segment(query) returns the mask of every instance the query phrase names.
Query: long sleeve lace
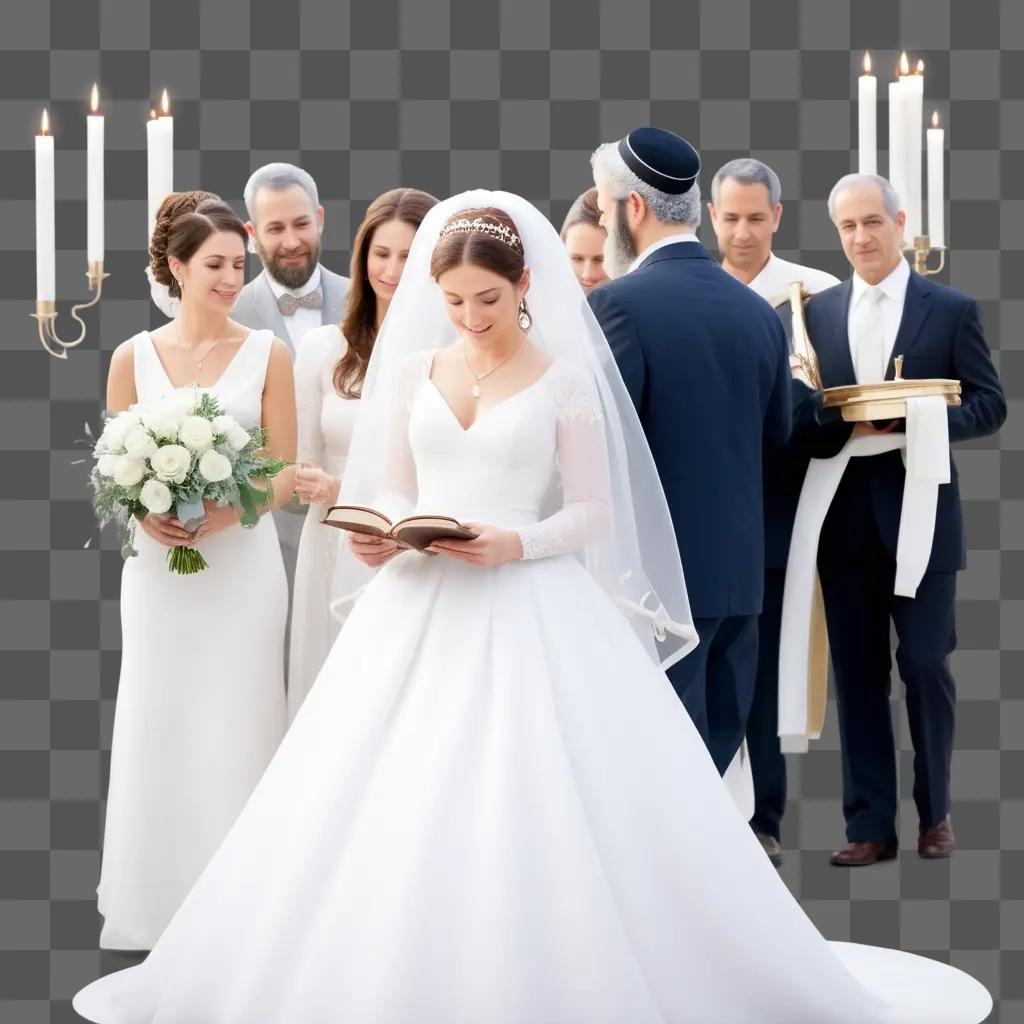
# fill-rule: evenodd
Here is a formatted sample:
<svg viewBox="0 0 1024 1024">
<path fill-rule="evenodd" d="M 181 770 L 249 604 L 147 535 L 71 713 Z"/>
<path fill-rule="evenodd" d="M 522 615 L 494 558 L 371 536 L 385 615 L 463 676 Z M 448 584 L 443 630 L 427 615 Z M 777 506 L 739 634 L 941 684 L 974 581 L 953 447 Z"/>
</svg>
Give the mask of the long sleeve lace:
<svg viewBox="0 0 1024 1024">
<path fill-rule="evenodd" d="M 563 506 L 551 516 L 517 530 L 522 542 L 524 559 L 535 559 L 568 553 L 601 541 L 609 534 L 612 526 L 610 481 L 604 423 L 598 397 L 590 381 L 576 370 L 563 370 L 555 396 L 557 424 L 557 460 L 562 483 Z"/>
</svg>

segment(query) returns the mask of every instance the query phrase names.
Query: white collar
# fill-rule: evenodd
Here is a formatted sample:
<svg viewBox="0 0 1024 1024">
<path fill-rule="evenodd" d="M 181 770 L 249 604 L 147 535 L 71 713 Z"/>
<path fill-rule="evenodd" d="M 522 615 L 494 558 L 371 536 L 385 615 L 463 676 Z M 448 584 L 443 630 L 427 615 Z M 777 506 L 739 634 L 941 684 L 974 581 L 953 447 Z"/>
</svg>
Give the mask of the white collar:
<svg viewBox="0 0 1024 1024">
<path fill-rule="evenodd" d="M 630 266 L 629 272 L 634 271 L 655 251 L 666 246 L 683 242 L 699 242 L 698 237 L 691 231 L 682 231 L 662 238 L 649 245 L 643 252 L 639 254 Z"/>
<path fill-rule="evenodd" d="M 748 282 L 748 286 L 756 290 L 757 282 L 763 277 L 767 277 L 777 270 L 784 261 L 779 258 L 770 249 L 768 258 L 765 263 L 755 276 Z"/>
<path fill-rule="evenodd" d="M 906 290 L 910 275 L 909 263 L 901 256 L 895 268 L 877 286 L 886 297 L 900 305 L 904 301 Z M 856 304 L 867 289 L 871 286 L 855 272 L 852 279 L 853 283 L 853 289 L 851 299 L 851 309 Z"/>
<path fill-rule="evenodd" d="M 269 272 L 265 271 L 266 279 L 275 298 L 279 298 L 286 293 L 298 298 L 319 289 L 321 282 L 321 269 L 318 263 L 307 282 L 299 288 L 295 289 L 288 288 L 276 280 Z"/>
</svg>

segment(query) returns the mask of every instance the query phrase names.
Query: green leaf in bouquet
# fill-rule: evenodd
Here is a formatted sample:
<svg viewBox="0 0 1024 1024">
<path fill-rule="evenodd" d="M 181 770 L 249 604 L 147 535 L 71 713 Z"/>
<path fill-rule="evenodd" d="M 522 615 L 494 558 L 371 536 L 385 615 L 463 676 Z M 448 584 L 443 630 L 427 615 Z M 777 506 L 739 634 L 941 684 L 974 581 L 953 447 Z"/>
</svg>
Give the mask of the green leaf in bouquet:
<svg viewBox="0 0 1024 1024">
<path fill-rule="evenodd" d="M 253 470 L 252 470 L 248 476 L 259 479 L 271 479 L 293 464 L 289 461 L 270 458 L 266 458 L 260 460 Z"/>
<path fill-rule="evenodd" d="M 208 392 L 203 392 L 193 415 L 202 417 L 211 420 L 222 414 L 222 410 L 216 397 L 212 394 Z"/>
<path fill-rule="evenodd" d="M 239 500 L 242 504 L 242 518 L 238 521 L 244 526 L 255 526 L 259 521 L 259 507 L 266 504 L 268 499 L 266 493 L 254 486 L 248 481 L 239 484 Z"/>
</svg>

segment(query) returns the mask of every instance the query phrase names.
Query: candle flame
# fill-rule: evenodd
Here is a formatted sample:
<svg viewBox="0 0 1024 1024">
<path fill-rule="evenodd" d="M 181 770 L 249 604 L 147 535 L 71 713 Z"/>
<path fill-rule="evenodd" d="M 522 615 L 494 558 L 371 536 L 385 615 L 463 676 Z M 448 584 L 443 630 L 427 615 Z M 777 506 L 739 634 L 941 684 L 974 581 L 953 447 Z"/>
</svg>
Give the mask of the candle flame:
<svg viewBox="0 0 1024 1024">
<path fill-rule="evenodd" d="M 909 61 L 906 52 L 902 52 L 900 60 L 898 74 L 901 75 L 909 75 Z"/>
<path fill-rule="evenodd" d="M 169 113 L 169 99 L 167 89 L 164 89 L 162 94 L 161 103 L 162 114 L 166 117 Z"/>
<path fill-rule="evenodd" d="M 865 52 L 863 63 L 863 69 L 865 74 L 870 74 L 872 70 L 872 64 L 869 52 Z"/>
<path fill-rule="evenodd" d="M 939 128 L 939 116 L 937 111 L 933 111 L 932 120 L 932 128 Z"/>
<path fill-rule="evenodd" d="M 41 122 L 40 135 L 45 135 L 49 134 L 50 126 L 48 111 L 45 107 L 42 115 Z"/>
<path fill-rule="evenodd" d="M 92 113 L 98 112 L 99 104 L 99 96 L 97 83 L 94 83 L 92 87 L 90 99 L 90 109 Z"/>
<path fill-rule="evenodd" d="M 916 72 L 917 75 L 924 75 L 924 60 L 919 60 L 917 65 Z"/>
</svg>

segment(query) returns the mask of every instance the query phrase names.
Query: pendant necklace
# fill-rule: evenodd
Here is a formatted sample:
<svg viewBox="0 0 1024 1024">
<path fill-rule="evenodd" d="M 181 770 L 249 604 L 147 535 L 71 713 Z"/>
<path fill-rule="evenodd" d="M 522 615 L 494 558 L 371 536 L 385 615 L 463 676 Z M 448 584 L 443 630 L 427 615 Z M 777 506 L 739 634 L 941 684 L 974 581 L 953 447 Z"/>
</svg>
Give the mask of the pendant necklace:
<svg viewBox="0 0 1024 1024">
<path fill-rule="evenodd" d="M 176 322 L 173 327 L 176 340 L 179 347 L 183 349 L 196 366 L 199 371 L 202 370 L 204 362 L 209 355 L 220 343 L 221 339 L 217 339 L 209 344 L 201 359 L 196 359 L 193 353 L 195 348 L 199 347 L 198 345 L 193 348 L 188 348 L 181 341 Z"/>
<path fill-rule="evenodd" d="M 515 355 L 526 341 L 525 335 L 517 346 L 496 365 L 492 369 L 479 376 L 472 368 L 469 362 L 464 338 L 462 344 L 462 353 L 468 370 L 474 379 L 474 383 L 471 392 L 474 398 L 478 399 L 481 395 L 480 382 L 484 380 L 499 369 Z"/>
</svg>

